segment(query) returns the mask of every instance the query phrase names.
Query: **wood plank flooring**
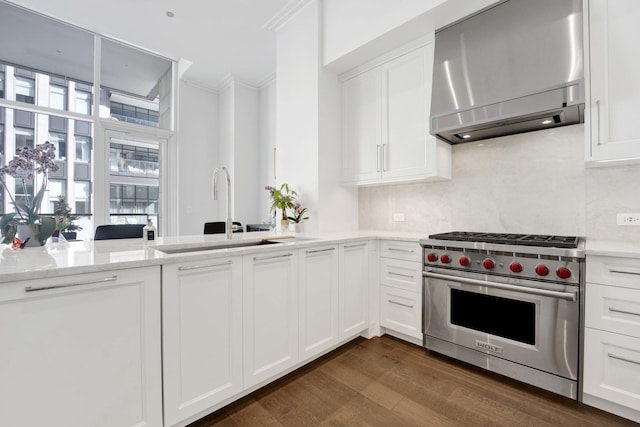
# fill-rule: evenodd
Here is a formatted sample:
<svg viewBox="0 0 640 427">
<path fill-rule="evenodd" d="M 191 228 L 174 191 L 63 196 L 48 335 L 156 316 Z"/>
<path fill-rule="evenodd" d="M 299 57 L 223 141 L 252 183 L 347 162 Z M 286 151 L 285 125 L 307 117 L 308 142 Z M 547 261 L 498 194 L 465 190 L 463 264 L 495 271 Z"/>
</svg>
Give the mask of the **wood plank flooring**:
<svg viewBox="0 0 640 427">
<path fill-rule="evenodd" d="M 633 422 L 539 389 L 425 350 L 422 348 L 388 336 L 367 340 L 359 338 L 308 365 L 189 426 L 194 427 L 258 426 L 262 427 L 341 426 L 571 426 L 599 427 L 606 426 L 639 426 Z"/>
</svg>

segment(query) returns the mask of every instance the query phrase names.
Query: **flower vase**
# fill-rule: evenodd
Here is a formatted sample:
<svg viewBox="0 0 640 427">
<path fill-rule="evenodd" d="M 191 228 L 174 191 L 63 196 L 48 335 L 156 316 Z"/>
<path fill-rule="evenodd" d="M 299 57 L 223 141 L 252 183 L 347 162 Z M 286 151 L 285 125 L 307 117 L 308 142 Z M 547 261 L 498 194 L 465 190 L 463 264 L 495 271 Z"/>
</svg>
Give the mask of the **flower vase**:
<svg viewBox="0 0 640 427">
<path fill-rule="evenodd" d="M 297 233 L 303 233 L 304 231 L 304 224 L 302 223 L 294 223 L 294 232 Z"/>
<path fill-rule="evenodd" d="M 289 229 L 289 220 L 281 220 L 281 230 L 284 231 L 288 231 Z"/>
<path fill-rule="evenodd" d="M 18 237 L 23 243 L 26 241 L 25 247 L 38 247 L 42 246 L 39 240 L 39 235 L 34 233 L 34 230 L 31 225 L 27 224 L 18 224 L 18 234 L 17 232 Z M 32 226 L 37 228 L 37 225 Z"/>
</svg>

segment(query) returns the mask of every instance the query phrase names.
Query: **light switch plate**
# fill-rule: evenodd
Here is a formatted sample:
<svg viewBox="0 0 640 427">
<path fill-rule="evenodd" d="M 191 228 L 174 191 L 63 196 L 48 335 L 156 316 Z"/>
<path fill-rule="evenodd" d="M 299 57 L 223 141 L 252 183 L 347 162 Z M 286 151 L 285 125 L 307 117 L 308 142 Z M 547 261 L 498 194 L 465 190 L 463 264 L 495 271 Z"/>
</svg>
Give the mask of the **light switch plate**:
<svg viewBox="0 0 640 427">
<path fill-rule="evenodd" d="M 394 213 L 393 216 L 393 221 L 396 222 L 401 222 L 405 220 L 404 213 Z"/>
<path fill-rule="evenodd" d="M 640 213 L 617 213 L 617 225 L 630 226 L 640 226 Z"/>
</svg>

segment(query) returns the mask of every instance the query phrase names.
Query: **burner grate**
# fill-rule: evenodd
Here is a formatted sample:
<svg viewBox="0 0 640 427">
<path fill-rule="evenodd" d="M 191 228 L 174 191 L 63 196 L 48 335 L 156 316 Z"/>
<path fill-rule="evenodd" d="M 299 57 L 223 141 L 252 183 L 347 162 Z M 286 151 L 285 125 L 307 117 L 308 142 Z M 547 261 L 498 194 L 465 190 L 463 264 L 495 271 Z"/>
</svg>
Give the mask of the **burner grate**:
<svg viewBox="0 0 640 427">
<path fill-rule="evenodd" d="M 540 235 L 532 234 L 489 233 L 488 233 L 455 231 L 451 232 L 429 235 L 430 239 L 451 240 L 513 245 L 566 248 L 577 248 L 579 243 L 579 238 L 575 236 Z"/>
</svg>

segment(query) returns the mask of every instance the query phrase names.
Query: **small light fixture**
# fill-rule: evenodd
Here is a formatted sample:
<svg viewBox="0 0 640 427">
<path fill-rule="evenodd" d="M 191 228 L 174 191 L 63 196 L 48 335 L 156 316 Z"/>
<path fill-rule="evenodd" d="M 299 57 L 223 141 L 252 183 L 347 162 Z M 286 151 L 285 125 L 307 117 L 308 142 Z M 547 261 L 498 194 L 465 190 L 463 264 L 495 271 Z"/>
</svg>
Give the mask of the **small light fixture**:
<svg viewBox="0 0 640 427">
<path fill-rule="evenodd" d="M 545 125 L 553 123 L 553 120 L 549 119 L 545 119 L 547 120 L 542 121 L 542 124 Z"/>
<path fill-rule="evenodd" d="M 471 137 L 471 135 L 469 134 L 464 134 L 466 135 L 462 135 L 463 140 L 464 139 L 467 139 Z"/>
<path fill-rule="evenodd" d="M 167 17 L 172 18 L 176 15 L 171 11 L 167 11 L 166 14 Z"/>
</svg>

